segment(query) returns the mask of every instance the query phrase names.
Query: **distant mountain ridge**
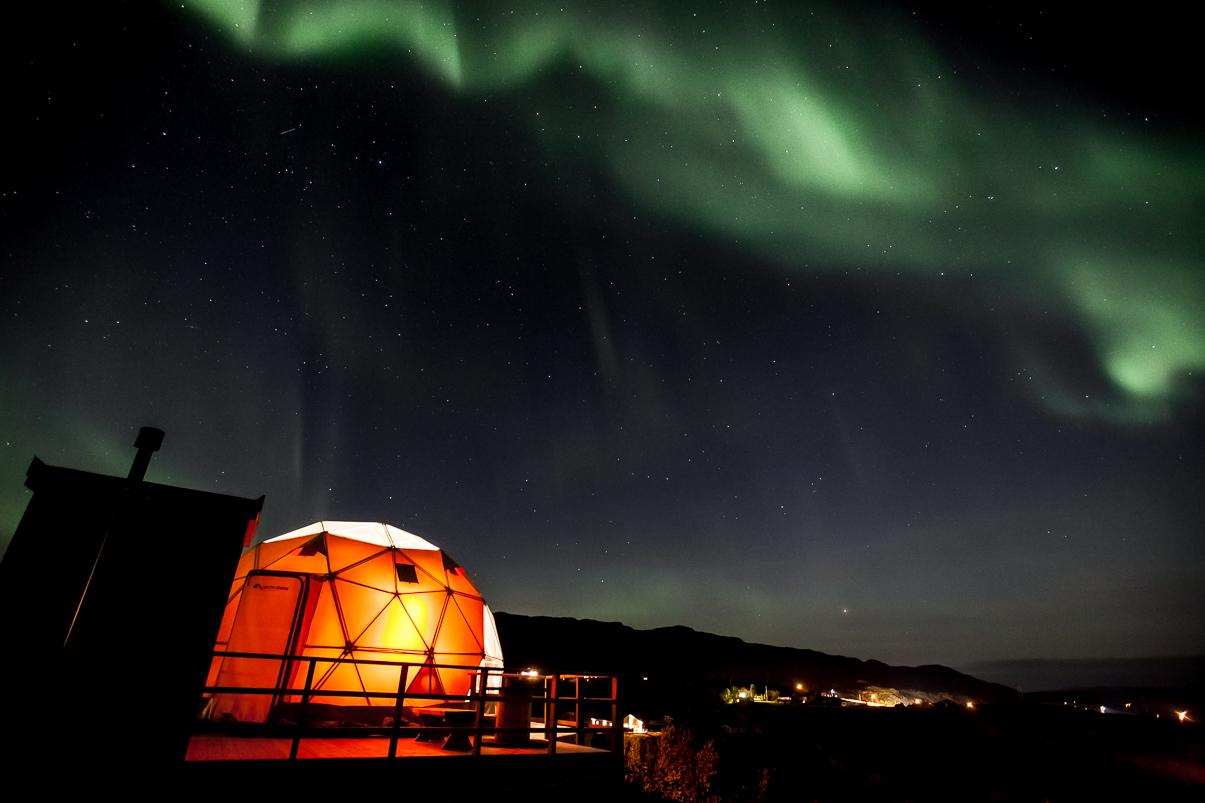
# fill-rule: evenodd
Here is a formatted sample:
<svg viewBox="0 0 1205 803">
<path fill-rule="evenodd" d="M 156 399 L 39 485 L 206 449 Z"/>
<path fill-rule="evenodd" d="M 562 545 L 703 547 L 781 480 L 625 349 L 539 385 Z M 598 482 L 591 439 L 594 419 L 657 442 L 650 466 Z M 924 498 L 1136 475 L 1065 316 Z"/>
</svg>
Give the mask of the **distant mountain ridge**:
<svg viewBox="0 0 1205 803">
<path fill-rule="evenodd" d="M 911 667 L 892 666 L 879 661 L 829 655 L 813 650 L 749 643 L 735 637 L 700 632 L 681 625 L 640 631 L 618 622 L 498 613 L 496 619 L 508 666 L 529 666 L 556 671 L 678 678 L 681 683 L 714 688 L 732 684 L 767 684 L 788 690 L 803 682 L 810 691 L 833 688 L 849 692 L 868 687 L 891 688 L 959 701 L 1012 702 L 1019 698 L 1015 689 L 981 680 L 940 664 Z"/>
</svg>

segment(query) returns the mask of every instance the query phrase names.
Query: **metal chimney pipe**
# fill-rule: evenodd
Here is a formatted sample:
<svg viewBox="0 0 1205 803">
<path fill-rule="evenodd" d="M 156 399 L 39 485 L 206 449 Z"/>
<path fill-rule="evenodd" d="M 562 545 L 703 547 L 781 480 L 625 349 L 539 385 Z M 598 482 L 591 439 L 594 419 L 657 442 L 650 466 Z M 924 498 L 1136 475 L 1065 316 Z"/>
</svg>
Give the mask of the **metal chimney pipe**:
<svg viewBox="0 0 1205 803">
<path fill-rule="evenodd" d="M 131 483 L 138 483 L 143 480 L 153 453 L 160 449 L 165 435 L 163 430 L 152 427 L 141 427 L 134 444 L 137 451 L 127 477 Z M 63 643 L 64 649 L 69 645 L 79 616 L 90 591 L 93 580 L 112 529 L 114 520 L 119 516 L 122 507 L 129 504 L 128 494 L 122 494 L 126 501 L 119 499 L 112 512 L 88 577 L 78 602 Z"/>
<path fill-rule="evenodd" d="M 153 453 L 160 449 L 165 435 L 164 431 L 157 428 L 144 426 L 140 429 L 134 445 L 138 451 L 131 466 L 128 476 L 129 480 L 139 482 L 143 480 Z"/>
</svg>

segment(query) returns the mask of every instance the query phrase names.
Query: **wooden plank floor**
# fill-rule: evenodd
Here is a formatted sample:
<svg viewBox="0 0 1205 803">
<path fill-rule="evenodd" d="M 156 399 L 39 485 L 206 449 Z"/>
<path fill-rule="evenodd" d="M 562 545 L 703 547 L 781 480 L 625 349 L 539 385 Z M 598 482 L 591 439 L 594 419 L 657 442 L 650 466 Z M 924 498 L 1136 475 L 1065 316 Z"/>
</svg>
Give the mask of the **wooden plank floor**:
<svg viewBox="0 0 1205 803">
<path fill-rule="evenodd" d="M 238 737 L 207 734 L 199 734 L 192 737 L 186 755 L 186 762 L 288 759 L 292 740 L 283 738 Z M 298 759 L 387 758 L 389 741 L 386 737 L 366 738 L 311 738 L 300 740 Z M 428 757 L 472 757 L 470 752 L 444 751 L 438 743 L 418 742 L 411 738 L 397 740 L 397 758 Z M 546 742 L 533 740 L 530 747 L 506 747 L 483 744 L 482 756 L 508 755 L 546 756 Z M 606 754 L 605 750 L 558 741 L 556 749 L 558 755 Z"/>
</svg>

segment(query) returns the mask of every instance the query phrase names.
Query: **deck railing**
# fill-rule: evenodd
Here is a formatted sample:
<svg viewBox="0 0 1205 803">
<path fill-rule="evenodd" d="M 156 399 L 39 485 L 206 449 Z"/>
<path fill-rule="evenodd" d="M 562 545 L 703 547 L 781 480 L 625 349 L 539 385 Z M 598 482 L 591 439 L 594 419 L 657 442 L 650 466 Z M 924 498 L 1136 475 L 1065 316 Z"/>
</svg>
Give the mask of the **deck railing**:
<svg viewBox="0 0 1205 803">
<path fill-rule="evenodd" d="M 215 662 L 226 658 L 281 662 L 280 686 L 205 685 L 202 706 L 218 695 L 245 695 L 270 698 L 265 722 L 209 720 L 199 715 L 195 732 L 231 735 L 290 737 L 289 759 L 297 759 L 303 738 L 356 737 L 388 737 L 388 758 L 398 757 L 398 739 L 446 734 L 462 745 L 472 743 L 460 752 L 480 755 L 487 736 L 499 747 L 525 743 L 533 751 L 556 755 L 559 740 L 572 738 L 576 744 L 622 754 L 623 726 L 619 708 L 619 685 L 617 676 L 534 672 L 511 673 L 496 667 L 405 662 L 351 658 L 214 651 Z M 374 671 L 395 670 L 398 674 L 397 688 L 386 691 L 362 689 L 351 691 L 324 688 L 323 678 L 344 663 Z M 469 692 L 456 694 L 435 690 L 430 683 L 424 692 L 407 688 L 421 670 L 451 670 L 471 676 Z M 368 709 L 383 709 L 380 724 L 359 724 L 321 719 L 321 715 L 351 710 L 337 704 L 317 706 L 315 697 L 369 701 Z M 299 687 L 283 679 L 287 678 L 305 678 Z M 503 719 L 525 722 L 523 726 L 502 724 Z M 450 716 L 459 711 L 472 712 L 472 716 Z M 325 669 L 324 675 L 316 677 L 319 664 Z M 519 707 L 519 713 L 507 710 L 509 706 Z"/>
</svg>

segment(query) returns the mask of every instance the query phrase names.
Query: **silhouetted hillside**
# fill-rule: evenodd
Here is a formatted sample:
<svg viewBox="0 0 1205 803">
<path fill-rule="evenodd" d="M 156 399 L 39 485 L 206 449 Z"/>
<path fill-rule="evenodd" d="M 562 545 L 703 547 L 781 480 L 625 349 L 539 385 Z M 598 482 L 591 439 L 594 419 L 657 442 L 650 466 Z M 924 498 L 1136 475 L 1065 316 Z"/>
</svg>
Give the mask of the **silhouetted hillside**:
<svg viewBox="0 0 1205 803">
<path fill-rule="evenodd" d="M 930 698 L 945 697 L 960 701 L 1007 702 L 1019 699 L 1014 689 L 980 680 L 944 666 L 897 667 L 873 660 L 866 661 L 809 650 L 749 643 L 737 638 L 701 632 L 682 626 L 637 630 L 621 623 L 497 613 L 496 618 L 508 667 L 532 666 L 548 670 L 645 676 L 690 687 L 717 689 L 726 685 L 757 683 L 789 690 L 801 681 L 810 691 L 833 688 L 846 692 L 868 687 L 882 687 L 923 694 Z"/>
</svg>

